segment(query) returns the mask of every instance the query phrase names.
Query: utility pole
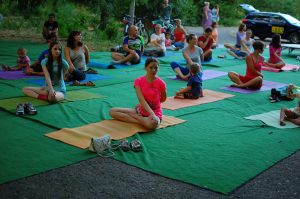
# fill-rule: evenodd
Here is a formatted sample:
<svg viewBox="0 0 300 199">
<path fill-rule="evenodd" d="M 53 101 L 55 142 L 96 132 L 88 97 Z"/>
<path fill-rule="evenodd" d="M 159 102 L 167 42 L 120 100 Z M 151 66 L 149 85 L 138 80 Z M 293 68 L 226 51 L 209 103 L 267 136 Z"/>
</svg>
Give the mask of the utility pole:
<svg viewBox="0 0 300 199">
<path fill-rule="evenodd" d="M 135 10 L 135 0 L 132 0 L 130 5 L 129 14 L 131 16 L 130 21 L 130 25 L 134 24 Z"/>
</svg>

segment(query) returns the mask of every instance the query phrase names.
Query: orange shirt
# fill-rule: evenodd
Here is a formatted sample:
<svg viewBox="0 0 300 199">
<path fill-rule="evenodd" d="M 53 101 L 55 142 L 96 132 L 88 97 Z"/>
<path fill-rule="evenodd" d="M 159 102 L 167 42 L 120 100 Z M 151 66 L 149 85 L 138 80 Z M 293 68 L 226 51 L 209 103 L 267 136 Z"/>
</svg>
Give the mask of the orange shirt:
<svg viewBox="0 0 300 199">
<path fill-rule="evenodd" d="M 174 38 L 175 42 L 183 42 L 185 39 L 185 35 L 180 29 L 176 28 L 174 30 Z"/>
</svg>

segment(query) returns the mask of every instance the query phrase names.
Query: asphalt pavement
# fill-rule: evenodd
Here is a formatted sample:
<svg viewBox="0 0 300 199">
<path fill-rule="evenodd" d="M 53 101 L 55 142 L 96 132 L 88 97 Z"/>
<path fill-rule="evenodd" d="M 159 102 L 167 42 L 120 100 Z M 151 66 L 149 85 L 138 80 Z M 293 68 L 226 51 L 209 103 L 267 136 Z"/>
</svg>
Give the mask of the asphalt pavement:
<svg viewBox="0 0 300 199">
<path fill-rule="evenodd" d="M 51 198 L 107 198 L 111 199 L 116 198 L 160 198 L 181 199 L 183 198 L 196 199 L 237 199 L 241 198 L 246 199 L 300 199 L 300 150 L 289 157 L 279 162 L 267 170 L 261 173 L 238 188 L 229 195 L 225 195 L 201 188 L 193 185 L 163 177 L 143 170 L 123 163 L 110 158 L 97 157 L 68 166 L 60 168 L 0 185 L 0 198 L 6 199 L 13 198 L 28 198 L 32 199 Z M 236 27 L 225 28 L 219 27 L 219 35 L 220 43 L 230 42 L 234 44 Z M 202 30 L 201 28 L 186 27 L 189 33 L 201 34 Z"/>
</svg>

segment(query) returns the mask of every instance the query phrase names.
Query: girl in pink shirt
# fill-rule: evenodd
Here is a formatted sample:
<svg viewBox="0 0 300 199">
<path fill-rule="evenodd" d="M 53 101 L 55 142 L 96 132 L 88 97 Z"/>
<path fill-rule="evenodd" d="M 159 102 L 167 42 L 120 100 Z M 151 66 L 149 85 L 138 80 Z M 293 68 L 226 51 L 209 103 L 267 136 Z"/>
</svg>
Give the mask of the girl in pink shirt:
<svg viewBox="0 0 300 199">
<path fill-rule="evenodd" d="M 147 58 L 145 65 L 146 75 L 138 78 L 134 81 L 134 86 L 135 90 L 139 103 L 134 109 L 126 108 L 114 108 L 110 109 L 110 114 L 112 118 L 123 121 L 128 122 L 141 124 L 148 129 L 153 130 L 158 127 L 162 120 L 162 112 L 161 103 L 166 100 L 166 85 L 164 81 L 157 76 L 159 65 L 158 59 L 152 58 Z"/>
<path fill-rule="evenodd" d="M 283 60 L 282 60 L 280 56 L 281 56 L 282 49 L 281 44 L 281 39 L 279 34 L 275 34 L 272 38 L 272 40 L 269 46 L 270 57 L 268 61 L 269 62 L 264 62 L 264 65 L 268 67 L 276 68 L 280 69 L 285 66 L 285 64 Z"/>
</svg>

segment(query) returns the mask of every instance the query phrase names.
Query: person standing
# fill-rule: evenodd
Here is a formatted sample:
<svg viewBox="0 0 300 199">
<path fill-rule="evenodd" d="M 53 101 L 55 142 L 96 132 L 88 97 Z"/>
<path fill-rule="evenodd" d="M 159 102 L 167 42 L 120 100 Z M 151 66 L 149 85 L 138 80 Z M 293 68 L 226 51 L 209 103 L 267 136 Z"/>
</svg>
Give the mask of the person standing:
<svg viewBox="0 0 300 199">
<path fill-rule="evenodd" d="M 210 7 L 209 9 L 210 3 L 208 2 L 204 2 L 203 12 L 202 19 L 202 26 L 204 31 L 207 29 L 205 28 L 211 27 L 212 23 L 212 13 Z"/>
<path fill-rule="evenodd" d="M 212 10 L 212 22 L 218 23 L 219 21 L 219 6 L 217 3 Z"/>
<path fill-rule="evenodd" d="M 170 2 L 167 0 L 163 0 L 162 11 L 162 16 L 164 21 L 165 19 L 165 22 L 170 22 L 172 11 L 172 9 L 170 5 L 168 3 Z"/>
</svg>

